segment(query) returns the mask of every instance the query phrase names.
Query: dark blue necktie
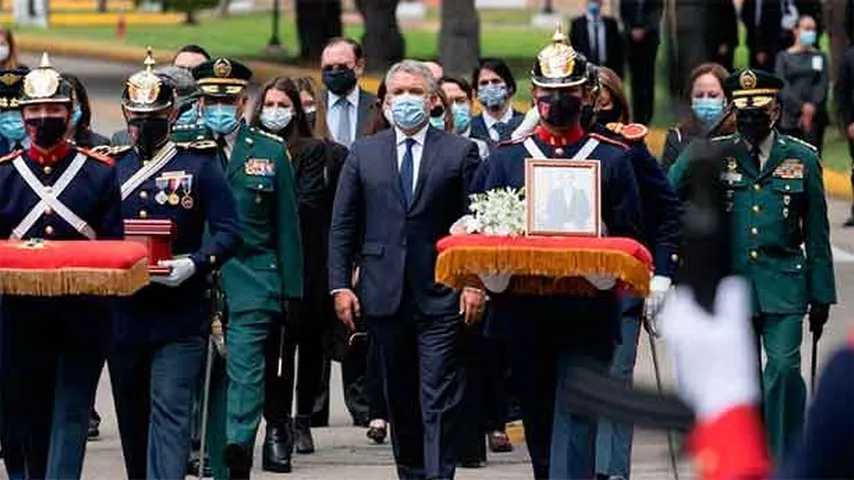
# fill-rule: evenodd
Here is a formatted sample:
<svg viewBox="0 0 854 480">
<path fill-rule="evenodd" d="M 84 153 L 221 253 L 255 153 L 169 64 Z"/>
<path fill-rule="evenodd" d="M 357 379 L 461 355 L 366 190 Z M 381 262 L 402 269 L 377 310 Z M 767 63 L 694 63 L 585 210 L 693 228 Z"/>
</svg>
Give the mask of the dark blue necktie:
<svg viewBox="0 0 854 480">
<path fill-rule="evenodd" d="M 407 208 L 411 205 L 413 194 L 414 161 L 412 148 L 416 141 L 410 137 L 405 140 L 406 144 L 406 149 L 400 168 L 400 177 L 401 185 Z"/>
<path fill-rule="evenodd" d="M 497 122 L 492 126 L 499 135 L 499 141 L 505 141 L 509 139 L 512 132 L 510 131 L 509 127 L 510 126 L 503 122 Z"/>
</svg>

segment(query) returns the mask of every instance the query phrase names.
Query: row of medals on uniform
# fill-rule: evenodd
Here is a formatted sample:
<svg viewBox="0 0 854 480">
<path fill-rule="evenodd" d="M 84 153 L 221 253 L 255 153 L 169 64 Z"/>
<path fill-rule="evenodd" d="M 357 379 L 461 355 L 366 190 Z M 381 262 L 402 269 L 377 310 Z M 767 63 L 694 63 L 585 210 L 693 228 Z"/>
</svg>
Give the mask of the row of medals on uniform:
<svg viewBox="0 0 854 480">
<path fill-rule="evenodd" d="M 192 191 L 193 176 L 182 172 L 171 172 L 155 179 L 157 193 L 154 198 L 157 203 L 161 205 L 168 204 L 172 206 L 176 206 L 180 205 L 186 210 L 192 209 L 194 205 L 194 201 L 191 195 Z"/>
</svg>

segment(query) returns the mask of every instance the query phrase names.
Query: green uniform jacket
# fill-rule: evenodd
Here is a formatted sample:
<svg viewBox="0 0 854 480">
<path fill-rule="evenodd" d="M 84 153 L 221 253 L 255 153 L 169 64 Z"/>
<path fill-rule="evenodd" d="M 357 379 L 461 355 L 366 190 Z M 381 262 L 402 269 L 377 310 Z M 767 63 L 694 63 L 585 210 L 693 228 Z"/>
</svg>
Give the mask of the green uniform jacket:
<svg viewBox="0 0 854 480">
<path fill-rule="evenodd" d="M 733 271 L 750 279 L 753 287 L 754 312 L 758 313 L 781 314 L 806 314 L 808 304 L 834 304 L 836 299 L 828 220 L 821 165 L 815 148 L 797 139 L 777 133 L 769 158 L 760 173 L 752 160 L 747 145 L 737 134 L 711 140 L 724 148 L 723 169 L 720 181 L 727 197 L 727 209 L 732 215 L 732 236 Z M 697 153 L 698 144 L 694 143 L 680 155 L 670 171 L 669 178 L 681 197 L 685 198 L 686 173 L 691 160 Z"/>
<path fill-rule="evenodd" d="M 282 140 L 242 123 L 236 139 L 232 153 L 225 166 L 226 176 L 236 199 L 243 243 L 237 254 L 223 266 L 222 276 L 230 311 L 237 312 L 256 310 L 281 311 L 283 299 L 301 298 L 303 290 L 303 261 L 295 189 L 294 173 Z"/>
</svg>

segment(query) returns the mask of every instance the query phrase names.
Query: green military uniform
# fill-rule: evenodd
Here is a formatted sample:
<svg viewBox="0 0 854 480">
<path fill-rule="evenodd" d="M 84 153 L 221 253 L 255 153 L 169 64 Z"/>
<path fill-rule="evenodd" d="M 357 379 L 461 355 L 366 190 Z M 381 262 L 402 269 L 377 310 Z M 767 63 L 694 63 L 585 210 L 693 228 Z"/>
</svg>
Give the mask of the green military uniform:
<svg viewBox="0 0 854 480">
<path fill-rule="evenodd" d="M 765 421 L 773 454 L 779 460 L 803 427 L 806 390 L 800 371 L 800 347 L 802 339 L 802 322 L 808 306 L 828 306 L 836 301 L 827 212 L 820 161 L 815 148 L 797 139 L 773 132 L 761 144 L 759 153 L 738 133 L 711 140 L 723 153 L 723 168 L 720 181 L 726 196 L 727 209 L 732 219 L 732 239 L 733 271 L 750 280 L 756 326 L 767 356 L 767 363 L 763 375 Z M 696 142 L 679 157 L 668 175 L 682 197 L 690 160 L 698 155 Z M 757 72 L 761 78 L 745 81 L 754 90 L 760 91 L 762 72 Z M 764 94 L 774 94 L 765 88 Z"/>
<path fill-rule="evenodd" d="M 251 455 L 262 413 L 264 397 L 264 346 L 272 324 L 284 314 L 283 305 L 288 299 L 301 298 L 303 263 L 297 209 L 294 175 L 284 143 L 280 138 L 241 123 L 234 132 L 223 135 L 213 132 L 213 138 L 224 146 L 221 155 L 226 176 L 237 202 L 243 243 L 235 257 L 222 267 L 222 280 L 227 300 L 229 316 L 226 340 L 228 355 L 226 362 L 227 378 L 225 416 L 225 444 L 241 446 Z M 237 62 L 226 59 L 216 59 L 196 68 L 193 73 L 206 98 L 212 104 L 225 95 L 239 96 L 243 91 L 225 90 L 241 84 L 245 86 L 251 73 Z M 220 479 L 224 473 L 221 461 L 222 439 L 212 439 L 210 454 L 215 476 Z M 213 425 L 211 431 L 216 433 L 220 427 Z M 211 421 L 217 422 L 215 412 Z"/>
</svg>

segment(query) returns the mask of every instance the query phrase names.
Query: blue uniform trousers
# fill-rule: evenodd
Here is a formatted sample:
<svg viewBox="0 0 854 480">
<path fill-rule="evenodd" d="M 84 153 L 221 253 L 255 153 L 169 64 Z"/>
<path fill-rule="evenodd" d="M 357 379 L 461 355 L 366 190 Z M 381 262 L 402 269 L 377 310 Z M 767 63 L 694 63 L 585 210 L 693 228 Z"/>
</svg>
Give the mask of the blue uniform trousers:
<svg viewBox="0 0 854 480">
<path fill-rule="evenodd" d="M 108 301 L 83 297 L 49 299 L 30 297 L 14 297 L 3 300 L 2 392 L 5 420 L 3 426 L 2 442 L 10 453 L 10 478 L 80 478 L 86 446 L 90 406 L 93 402 L 111 328 Z"/>
<path fill-rule="evenodd" d="M 161 344 L 123 346 L 112 353 L 109 359 L 109 367 L 128 478 L 149 478 L 153 479 L 184 478 L 190 449 L 190 430 L 192 415 L 192 401 L 204 356 L 205 339 L 201 336 L 192 336 Z"/>
<path fill-rule="evenodd" d="M 631 456 L 633 429 L 633 425 L 615 422 L 607 419 L 601 419 L 598 423 L 596 442 L 596 473 L 607 476 L 622 476 L 628 479 L 630 474 Z M 629 385 L 632 381 L 641 327 L 641 317 L 644 299 L 626 296 L 621 299 L 621 339 L 616 348 L 610 370 L 610 376 L 624 381 Z"/>
</svg>

